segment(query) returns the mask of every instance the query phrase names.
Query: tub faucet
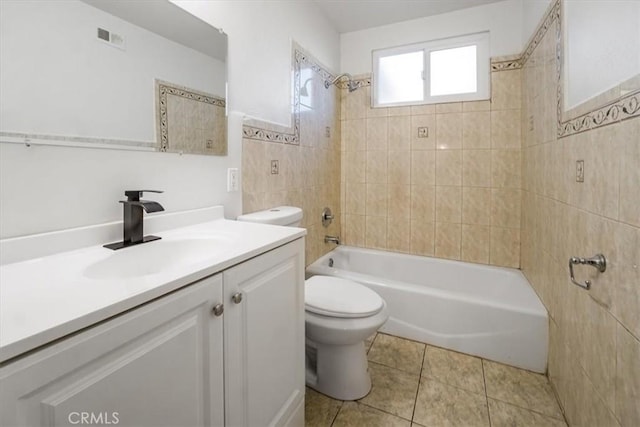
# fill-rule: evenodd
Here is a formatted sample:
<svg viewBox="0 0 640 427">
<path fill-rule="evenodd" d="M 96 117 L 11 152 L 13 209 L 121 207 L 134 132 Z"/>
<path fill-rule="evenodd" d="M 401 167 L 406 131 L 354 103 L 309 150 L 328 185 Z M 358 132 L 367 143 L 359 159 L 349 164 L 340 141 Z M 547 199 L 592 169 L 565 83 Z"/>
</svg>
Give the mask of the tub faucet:
<svg viewBox="0 0 640 427">
<path fill-rule="evenodd" d="M 325 243 L 334 243 L 339 246 L 340 242 L 339 236 L 333 236 L 325 235 L 324 240 Z"/>
<path fill-rule="evenodd" d="M 140 198 L 143 192 L 147 192 L 162 193 L 162 191 L 152 190 L 130 190 L 125 191 L 126 201 L 120 201 L 123 205 L 123 241 L 105 245 L 104 247 L 115 250 L 160 239 L 160 237 L 149 235 L 144 237 L 143 228 L 143 210 L 148 213 L 164 211 L 164 208 L 157 202 L 153 201 L 141 200 Z"/>
</svg>

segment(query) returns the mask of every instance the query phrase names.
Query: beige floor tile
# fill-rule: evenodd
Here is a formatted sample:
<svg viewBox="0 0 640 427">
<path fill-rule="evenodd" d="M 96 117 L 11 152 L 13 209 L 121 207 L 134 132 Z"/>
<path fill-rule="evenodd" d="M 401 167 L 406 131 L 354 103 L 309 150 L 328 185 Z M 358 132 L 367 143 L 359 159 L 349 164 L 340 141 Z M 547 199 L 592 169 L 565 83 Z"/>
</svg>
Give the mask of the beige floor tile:
<svg viewBox="0 0 640 427">
<path fill-rule="evenodd" d="M 333 427 L 410 427 L 410 421 L 397 417 L 365 405 L 355 402 L 345 402 L 334 422 Z"/>
<path fill-rule="evenodd" d="M 414 416 L 414 422 L 426 426 L 436 426 L 440 427 L 459 426 L 469 427 L 475 426 L 490 427 L 485 394 L 475 393 L 455 387 L 450 386 L 428 378 L 421 378 Z"/>
<path fill-rule="evenodd" d="M 543 415 L 499 401 L 488 399 L 491 424 L 492 427 L 510 427 L 514 426 L 523 427 L 567 427 L 566 423 L 562 420 Z"/>
<path fill-rule="evenodd" d="M 305 398 L 305 426 L 310 427 L 327 427 L 331 426 L 342 404 L 342 401 L 336 400 L 317 392 L 313 389 L 307 388 Z"/>
<path fill-rule="evenodd" d="M 543 375 L 537 374 L 512 367 L 489 361 L 483 360 L 484 373 L 487 392 L 487 396 L 544 414 L 562 419 L 562 413 L 547 378 Z"/>
<path fill-rule="evenodd" d="M 421 372 L 423 356 L 425 349 L 425 344 L 420 343 L 384 334 L 378 334 L 368 354 L 368 360 L 391 367 L 399 369 L 406 372 L 418 374 Z"/>
<path fill-rule="evenodd" d="M 427 346 L 424 358 L 422 376 L 431 378 L 447 384 L 467 390 L 484 394 L 484 382 L 481 359 L 479 358 L 431 346 Z"/>
<path fill-rule="evenodd" d="M 419 379 L 419 374 L 411 374 L 375 363 L 369 362 L 369 370 L 372 381 L 372 388 L 369 394 L 360 400 L 361 403 L 410 420 L 412 416 L 415 403 L 415 398 L 418 387 Z"/>
</svg>

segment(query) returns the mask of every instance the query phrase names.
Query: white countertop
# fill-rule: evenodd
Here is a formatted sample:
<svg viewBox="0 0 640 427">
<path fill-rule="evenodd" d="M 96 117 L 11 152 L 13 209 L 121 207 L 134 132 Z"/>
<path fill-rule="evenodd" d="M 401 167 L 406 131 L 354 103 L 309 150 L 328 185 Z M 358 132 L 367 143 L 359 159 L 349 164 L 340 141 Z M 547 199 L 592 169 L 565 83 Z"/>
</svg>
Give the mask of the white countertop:
<svg viewBox="0 0 640 427">
<path fill-rule="evenodd" d="M 162 240 L 114 251 L 98 245 L 12 263 L 0 266 L 0 363 L 4 361 L 118 314 L 279 246 L 304 236 L 307 231 L 300 228 L 282 227 L 233 221 L 220 218 L 208 222 L 156 233 Z M 111 277 L 98 267 L 111 256 L 131 257 L 133 268 L 139 268 L 139 261 L 148 256 L 141 252 L 155 249 L 160 241 L 164 245 L 176 244 L 175 256 L 180 257 L 179 243 L 186 238 L 192 242 L 203 238 L 202 250 L 178 261 L 168 260 L 159 273 L 150 268 L 148 274 L 119 279 L 117 270 Z M 210 236 L 216 240 L 207 241 Z"/>
</svg>

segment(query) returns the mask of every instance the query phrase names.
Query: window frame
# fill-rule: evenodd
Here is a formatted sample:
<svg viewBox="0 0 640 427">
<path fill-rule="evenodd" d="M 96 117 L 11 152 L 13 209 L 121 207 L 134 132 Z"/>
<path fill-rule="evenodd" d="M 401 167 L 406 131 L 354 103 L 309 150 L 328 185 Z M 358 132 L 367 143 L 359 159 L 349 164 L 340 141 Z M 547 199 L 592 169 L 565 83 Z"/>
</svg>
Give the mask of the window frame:
<svg viewBox="0 0 640 427">
<path fill-rule="evenodd" d="M 491 82 L 490 73 L 490 53 L 489 49 L 490 35 L 488 31 L 440 39 L 389 48 L 376 49 L 372 51 L 372 78 L 371 107 L 376 108 L 382 108 L 400 106 L 420 105 L 453 102 L 486 100 L 490 99 L 490 86 Z M 415 52 L 423 51 L 423 96 L 421 101 L 410 101 L 380 104 L 378 100 L 378 82 L 380 58 Z M 476 45 L 476 76 L 477 88 L 476 92 L 431 96 L 430 65 L 430 54 L 434 51 L 452 49 Z"/>
</svg>

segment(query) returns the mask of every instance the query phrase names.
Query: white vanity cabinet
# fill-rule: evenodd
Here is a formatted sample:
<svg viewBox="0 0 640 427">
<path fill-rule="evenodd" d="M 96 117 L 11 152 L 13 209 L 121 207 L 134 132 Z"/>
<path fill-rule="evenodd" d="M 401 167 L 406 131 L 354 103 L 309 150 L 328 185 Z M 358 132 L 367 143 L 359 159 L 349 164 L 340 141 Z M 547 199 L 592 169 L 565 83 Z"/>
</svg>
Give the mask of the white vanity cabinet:
<svg viewBox="0 0 640 427">
<path fill-rule="evenodd" d="M 0 368 L 0 426 L 57 426 L 80 425 L 161 426 L 237 426 L 302 425 L 304 409 L 304 307 L 303 303 L 304 263 L 304 239 L 298 239 L 117 316 L 8 362 Z M 220 304 L 224 306 L 223 314 L 213 309 Z"/>
</svg>

